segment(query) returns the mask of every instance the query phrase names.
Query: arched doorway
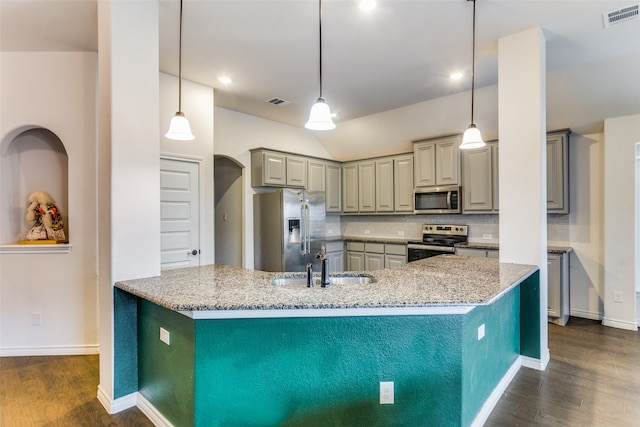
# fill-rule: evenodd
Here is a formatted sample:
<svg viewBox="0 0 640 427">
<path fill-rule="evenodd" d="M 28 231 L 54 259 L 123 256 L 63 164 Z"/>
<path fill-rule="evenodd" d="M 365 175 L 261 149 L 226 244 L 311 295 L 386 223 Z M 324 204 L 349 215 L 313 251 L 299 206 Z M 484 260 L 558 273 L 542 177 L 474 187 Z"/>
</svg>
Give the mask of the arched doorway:
<svg viewBox="0 0 640 427">
<path fill-rule="evenodd" d="M 242 231 L 243 221 L 243 196 L 242 173 L 243 167 L 232 158 L 215 155 L 214 160 L 214 179 L 215 255 L 215 263 L 242 267 L 242 247 L 243 235 Z"/>
</svg>

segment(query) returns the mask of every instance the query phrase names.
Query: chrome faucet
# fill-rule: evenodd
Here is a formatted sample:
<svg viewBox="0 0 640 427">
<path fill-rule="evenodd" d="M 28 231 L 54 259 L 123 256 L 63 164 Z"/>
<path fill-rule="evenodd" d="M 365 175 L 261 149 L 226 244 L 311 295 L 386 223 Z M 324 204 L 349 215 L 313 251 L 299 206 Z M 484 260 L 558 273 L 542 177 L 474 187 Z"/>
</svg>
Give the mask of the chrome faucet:
<svg viewBox="0 0 640 427">
<path fill-rule="evenodd" d="M 326 245 L 322 243 L 321 248 L 316 257 L 321 260 L 321 286 L 326 288 L 329 284 L 329 269 L 328 260 L 326 256 Z"/>
</svg>

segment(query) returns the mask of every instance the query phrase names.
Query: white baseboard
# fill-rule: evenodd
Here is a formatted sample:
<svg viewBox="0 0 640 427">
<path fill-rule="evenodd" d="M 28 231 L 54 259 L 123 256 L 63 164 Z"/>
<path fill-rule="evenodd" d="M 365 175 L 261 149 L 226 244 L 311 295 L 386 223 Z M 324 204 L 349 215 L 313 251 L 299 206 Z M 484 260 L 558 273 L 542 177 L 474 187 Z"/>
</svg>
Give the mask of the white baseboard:
<svg viewBox="0 0 640 427">
<path fill-rule="evenodd" d="M 638 330 L 638 322 L 630 322 L 622 320 L 619 320 L 603 317 L 602 324 L 605 326 L 634 331 Z"/>
<path fill-rule="evenodd" d="M 522 356 L 519 356 L 511 366 L 500 381 L 483 405 L 481 409 L 473 421 L 470 425 L 472 427 L 479 427 L 483 426 L 500 399 L 519 370 L 522 365 Z"/>
<path fill-rule="evenodd" d="M 109 414 L 114 414 L 130 408 L 136 406 L 137 402 L 137 392 L 131 393 L 127 395 L 114 400 L 113 401 L 111 397 L 99 384 L 98 389 L 97 398 L 102 405 Z"/>
<path fill-rule="evenodd" d="M 521 356 L 522 360 L 522 366 L 528 368 L 542 371 L 546 370 L 546 368 L 550 360 L 550 353 L 548 347 L 543 353 L 541 359 L 537 359 L 526 356 Z"/>
<path fill-rule="evenodd" d="M 173 424 L 168 421 L 143 395 L 137 392 L 137 406 L 150 421 L 154 423 L 155 426 L 164 427 L 173 427 Z"/>
<path fill-rule="evenodd" d="M 603 314 L 598 312 L 594 312 L 583 310 L 575 309 L 571 309 L 570 314 L 570 315 L 574 317 L 585 318 L 587 319 L 601 321 L 603 316 Z"/>
<path fill-rule="evenodd" d="M 0 348 L 0 357 L 34 356 L 52 356 L 75 355 L 84 355 L 99 354 L 99 344 L 93 345 L 80 345 L 58 346 L 23 347 L 10 347 Z"/>
</svg>

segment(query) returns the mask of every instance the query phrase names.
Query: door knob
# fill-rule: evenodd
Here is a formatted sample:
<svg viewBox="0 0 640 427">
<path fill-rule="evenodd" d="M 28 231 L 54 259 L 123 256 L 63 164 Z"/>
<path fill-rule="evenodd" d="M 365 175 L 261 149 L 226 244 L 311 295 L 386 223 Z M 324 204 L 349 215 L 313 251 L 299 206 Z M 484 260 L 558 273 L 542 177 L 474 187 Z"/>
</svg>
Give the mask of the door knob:
<svg viewBox="0 0 640 427">
<path fill-rule="evenodd" d="M 198 254 L 198 251 L 194 249 L 194 250 L 191 251 L 190 254 L 195 256 L 196 255 Z"/>
</svg>

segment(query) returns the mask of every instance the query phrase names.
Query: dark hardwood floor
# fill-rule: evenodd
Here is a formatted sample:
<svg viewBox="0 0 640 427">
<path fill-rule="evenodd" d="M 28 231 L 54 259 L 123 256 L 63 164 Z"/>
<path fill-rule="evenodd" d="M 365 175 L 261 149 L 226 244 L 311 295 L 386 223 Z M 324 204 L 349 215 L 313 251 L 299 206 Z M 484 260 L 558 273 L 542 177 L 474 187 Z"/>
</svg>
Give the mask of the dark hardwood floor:
<svg viewBox="0 0 640 427">
<path fill-rule="evenodd" d="M 598 322 L 572 317 L 567 327 L 549 324 L 549 344 L 551 360 L 546 371 L 542 372 L 525 368 L 521 369 L 499 402 L 485 426 L 562 426 L 625 427 L 640 426 L 640 333 L 604 327 Z M 108 415 L 96 398 L 98 379 L 98 356 L 45 356 L 41 357 L 0 357 L 0 427 L 56 426 L 72 427 L 77 426 L 152 426 L 151 422 L 135 407 L 114 415 Z"/>
</svg>

